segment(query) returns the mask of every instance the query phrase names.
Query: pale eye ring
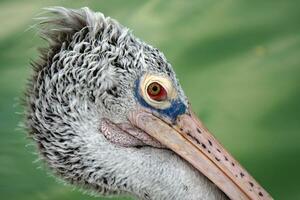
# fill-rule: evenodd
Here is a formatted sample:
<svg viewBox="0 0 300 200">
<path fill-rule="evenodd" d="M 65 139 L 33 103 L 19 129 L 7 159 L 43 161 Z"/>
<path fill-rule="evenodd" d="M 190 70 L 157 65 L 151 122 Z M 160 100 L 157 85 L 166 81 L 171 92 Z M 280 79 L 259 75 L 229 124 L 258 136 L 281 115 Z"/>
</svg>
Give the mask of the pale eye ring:
<svg viewBox="0 0 300 200">
<path fill-rule="evenodd" d="M 171 103 L 172 100 L 177 98 L 177 94 L 170 79 L 167 77 L 158 75 L 146 74 L 141 78 L 140 83 L 140 93 L 143 98 L 146 102 L 149 105 L 157 109 L 165 109 L 170 107 Z"/>
</svg>

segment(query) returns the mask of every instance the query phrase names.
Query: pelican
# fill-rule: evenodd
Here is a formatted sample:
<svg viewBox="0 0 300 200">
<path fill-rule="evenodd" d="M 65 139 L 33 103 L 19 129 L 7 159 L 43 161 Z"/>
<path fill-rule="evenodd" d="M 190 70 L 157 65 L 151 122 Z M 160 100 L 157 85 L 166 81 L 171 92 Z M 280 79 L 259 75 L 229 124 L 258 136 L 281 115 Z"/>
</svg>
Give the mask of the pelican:
<svg viewBox="0 0 300 200">
<path fill-rule="evenodd" d="M 177 79 L 171 65 L 160 51 L 135 37 L 129 29 L 121 25 L 117 21 L 98 12 L 94 12 L 88 8 L 70 9 L 59 7 L 52 7 L 47 9 L 48 16 L 40 17 L 40 36 L 48 41 L 48 46 L 41 50 L 40 59 L 32 63 L 34 69 L 25 97 L 26 127 L 30 136 L 37 145 L 38 151 L 48 167 L 56 176 L 70 183 L 100 195 L 111 195 L 126 194 L 138 199 L 159 200 L 165 199 L 192 200 L 196 199 L 207 200 L 231 199 L 236 200 L 268 200 L 272 198 L 251 176 L 223 147 L 195 115 Z"/>
</svg>

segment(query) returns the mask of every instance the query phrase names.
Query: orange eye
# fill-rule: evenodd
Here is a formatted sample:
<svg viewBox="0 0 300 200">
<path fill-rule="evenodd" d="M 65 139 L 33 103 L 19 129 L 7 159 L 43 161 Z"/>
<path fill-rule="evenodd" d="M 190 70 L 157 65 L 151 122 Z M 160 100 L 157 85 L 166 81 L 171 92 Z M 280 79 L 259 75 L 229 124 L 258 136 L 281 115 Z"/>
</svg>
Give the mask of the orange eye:
<svg viewBox="0 0 300 200">
<path fill-rule="evenodd" d="M 147 89 L 147 92 L 150 98 L 156 101 L 163 101 L 167 99 L 167 93 L 163 86 L 156 82 L 154 82 L 150 84 Z"/>
</svg>

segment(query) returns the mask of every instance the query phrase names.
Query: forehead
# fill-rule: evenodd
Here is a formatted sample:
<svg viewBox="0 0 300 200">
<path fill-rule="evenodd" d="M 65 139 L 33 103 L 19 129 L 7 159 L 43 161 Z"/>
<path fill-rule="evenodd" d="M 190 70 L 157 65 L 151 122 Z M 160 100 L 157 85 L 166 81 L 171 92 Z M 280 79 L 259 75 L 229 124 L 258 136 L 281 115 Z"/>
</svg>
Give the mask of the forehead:
<svg viewBox="0 0 300 200">
<path fill-rule="evenodd" d="M 168 62 L 163 53 L 158 50 L 158 49 L 144 43 L 143 44 L 144 59 L 145 63 L 149 69 L 155 71 L 159 73 L 163 73 L 171 77 L 174 75 L 174 72 L 171 66 Z"/>
<path fill-rule="evenodd" d="M 153 74 L 162 75 L 169 78 L 178 93 L 178 95 L 184 102 L 186 98 L 178 80 L 177 81 L 176 75 L 171 65 L 167 60 L 163 53 L 158 49 L 147 44 L 143 42 L 140 42 L 143 54 L 143 58 L 140 60 L 143 66 L 143 71 L 141 75 L 146 73 L 149 74 Z"/>
<path fill-rule="evenodd" d="M 161 75 L 168 78 L 171 81 L 172 85 L 177 93 L 178 100 L 178 102 L 177 102 L 173 102 L 174 104 L 175 105 L 171 106 L 169 110 L 165 110 L 165 112 L 169 114 L 167 115 L 172 115 L 176 113 L 177 112 L 184 110 L 183 108 L 187 107 L 187 100 L 181 87 L 178 80 L 177 81 L 176 75 L 171 65 L 167 60 L 163 53 L 158 50 L 158 49 L 153 47 L 150 45 L 146 44 L 143 42 L 141 42 L 143 46 L 143 60 L 141 61 L 144 65 L 144 71 L 142 75 L 146 74 L 155 75 Z M 178 109 L 173 109 L 171 108 L 177 107 L 182 109 L 176 110 Z M 178 106 L 178 103 L 182 104 L 182 106 Z"/>
</svg>

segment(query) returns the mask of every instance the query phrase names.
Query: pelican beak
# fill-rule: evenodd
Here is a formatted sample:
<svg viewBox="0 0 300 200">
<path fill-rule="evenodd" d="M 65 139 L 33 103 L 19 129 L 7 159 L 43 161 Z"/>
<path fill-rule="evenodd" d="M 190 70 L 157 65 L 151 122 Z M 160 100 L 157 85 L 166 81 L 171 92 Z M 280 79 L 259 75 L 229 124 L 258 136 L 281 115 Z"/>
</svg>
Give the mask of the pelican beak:
<svg viewBox="0 0 300 200">
<path fill-rule="evenodd" d="M 251 176 L 224 148 L 208 130 L 204 126 L 191 110 L 185 114 L 179 115 L 173 123 L 164 117 L 158 117 L 142 109 L 141 109 L 130 113 L 129 118 L 132 124 L 143 130 L 145 132 L 176 153 L 209 179 L 232 200 L 268 200 L 272 198 Z"/>
</svg>

